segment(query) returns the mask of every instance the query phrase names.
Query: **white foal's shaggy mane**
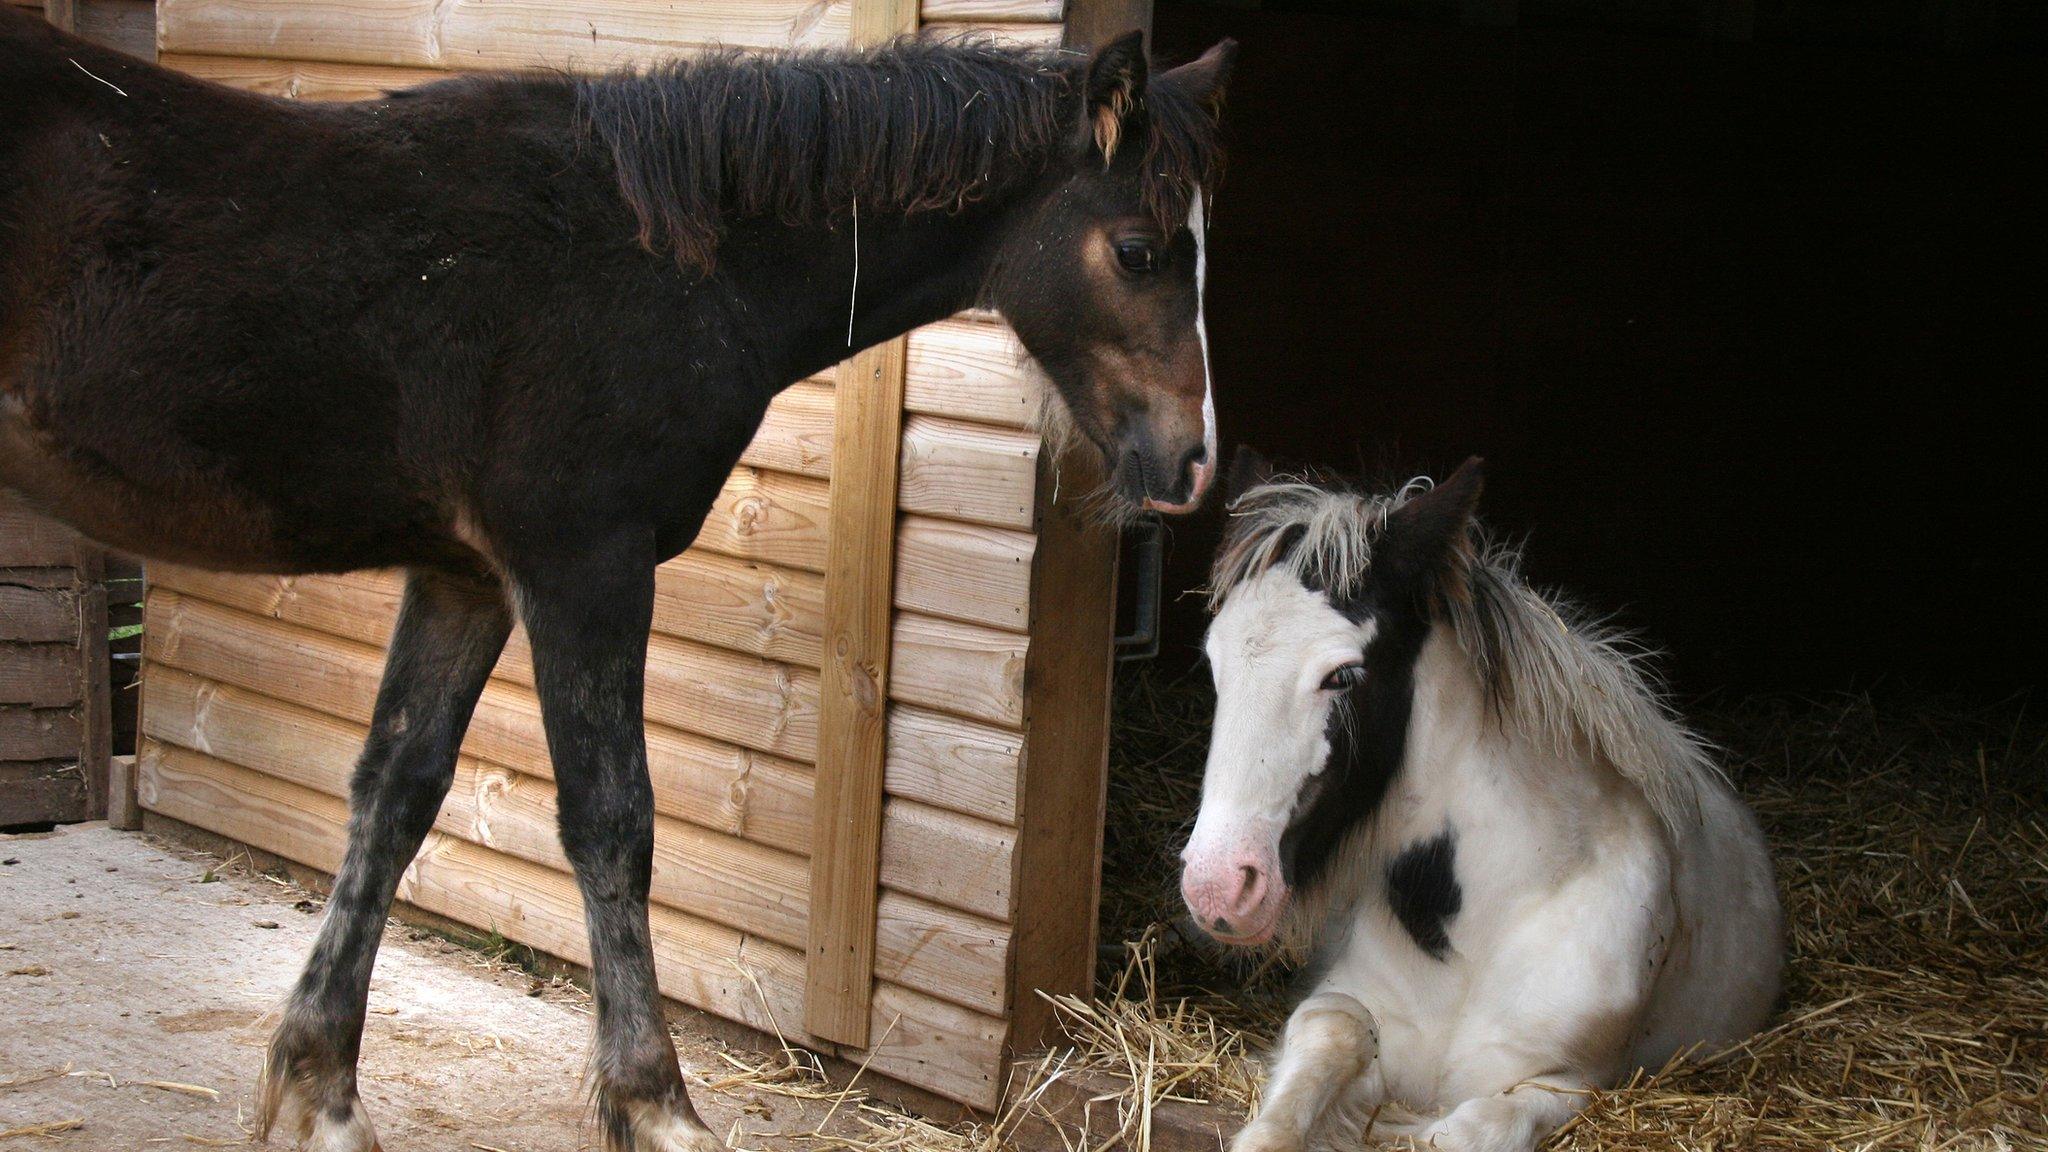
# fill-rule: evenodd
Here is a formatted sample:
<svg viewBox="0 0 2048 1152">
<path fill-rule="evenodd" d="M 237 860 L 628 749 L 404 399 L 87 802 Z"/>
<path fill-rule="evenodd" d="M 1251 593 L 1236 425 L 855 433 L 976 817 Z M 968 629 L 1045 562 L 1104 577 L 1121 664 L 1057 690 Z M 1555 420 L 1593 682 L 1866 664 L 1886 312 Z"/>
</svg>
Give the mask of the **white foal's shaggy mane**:
<svg viewBox="0 0 2048 1152">
<path fill-rule="evenodd" d="M 1699 824 L 1699 790 L 1720 772 L 1712 746 L 1682 723 L 1647 660 L 1648 653 L 1631 635 L 1592 616 L 1564 597 L 1537 592 L 1522 576 L 1518 550 L 1491 541 L 1475 525 L 1434 608 L 1438 623 L 1448 625 L 1505 725 L 1537 746 L 1561 756 L 1585 755 L 1605 763 L 1639 789 L 1671 836 L 1680 837 Z M 1212 613 L 1236 586 L 1275 567 L 1291 573 L 1306 586 L 1340 596 L 1365 586 L 1375 545 L 1395 509 L 1433 486 L 1427 478 L 1414 479 L 1390 495 L 1375 496 L 1292 476 L 1254 487 L 1229 505 L 1230 522 L 1213 571 L 1209 594 Z"/>
</svg>

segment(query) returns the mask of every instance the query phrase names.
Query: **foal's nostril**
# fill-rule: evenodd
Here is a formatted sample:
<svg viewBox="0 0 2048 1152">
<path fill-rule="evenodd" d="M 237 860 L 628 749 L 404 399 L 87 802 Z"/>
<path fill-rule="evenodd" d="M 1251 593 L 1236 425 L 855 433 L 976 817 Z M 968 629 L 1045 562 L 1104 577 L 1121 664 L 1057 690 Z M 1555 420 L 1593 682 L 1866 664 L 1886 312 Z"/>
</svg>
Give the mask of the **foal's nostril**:
<svg viewBox="0 0 2048 1152">
<path fill-rule="evenodd" d="M 1261 869 L 1248 865 L 1239 867 L 1239 884 L 1233 910 L 1240 916 L 1247 915 L 1260 907 L 1266 894 L 1266 876 Z"/>
</svg>

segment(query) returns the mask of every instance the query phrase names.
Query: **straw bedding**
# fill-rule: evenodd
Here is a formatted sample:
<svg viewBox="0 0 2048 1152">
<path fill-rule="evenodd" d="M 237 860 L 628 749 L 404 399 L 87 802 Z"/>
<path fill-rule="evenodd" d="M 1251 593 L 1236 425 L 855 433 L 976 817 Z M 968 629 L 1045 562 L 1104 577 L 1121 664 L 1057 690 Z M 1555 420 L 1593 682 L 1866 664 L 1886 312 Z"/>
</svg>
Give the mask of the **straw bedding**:
<svg viewBox="0 0 2048 1152">
<path fill-rule="evenodd" d="M 1790 926 L 1787 993 L 1770 1030 L 1731 1052 L 1700 1053 L 1601 1097 L 1547 1147 L 1587 1152 L 1683 1149 L 2048 1149 L 2048 722 L 2030 717 L 2023 700 L 1977 707 L 1846 695 L 1822 701 L 1763 700 L 1692 712 L 1726 749 L 1729 773 L 1760 815 L 1771 841 Z M 1119 682 L 1105 874 L 1102 980 L 1095 1000 L 1060 1003 L 1079 1047 L 1018 1071 L 1028 1085 L 1089 1070 L 1115 1085 L 1094 1108 L 1087 1148 L 1144 1148 L 1147 1109 L 1166 1099 L 1199 1100 L 1237 1116 L 1256 1104 L 1259 1052 L 1285 1014 L 1287 971 L 1278 957 L 1230 954 L 1173 927 L 1180 914 L 1172 862 L 1196 806 L 1210 699 L 1200 672 L 1173 680 L 1143 672 Z M 876 1114 L 875 1146 L 929 1151 L 1000 1148 L 1018 1117 L 996 1126 L 942 1129 Z"/>
</svg>

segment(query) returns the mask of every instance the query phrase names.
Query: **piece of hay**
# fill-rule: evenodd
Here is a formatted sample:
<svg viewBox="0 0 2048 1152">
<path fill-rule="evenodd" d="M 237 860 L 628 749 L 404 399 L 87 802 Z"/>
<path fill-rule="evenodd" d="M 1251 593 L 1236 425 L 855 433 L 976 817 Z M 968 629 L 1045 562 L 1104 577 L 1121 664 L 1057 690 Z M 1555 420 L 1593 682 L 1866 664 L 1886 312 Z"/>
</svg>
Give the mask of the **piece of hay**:
<svg viewBox="0 0 2048 1152">
<path fill-rule="evenodd" d="M 84 1128 L 85 1122 L 82 1117 L 64 1120 L 29 1124 L 0 1131 L 0 1140 L 29 1136 L 51 1136 Z"/>
</svg>

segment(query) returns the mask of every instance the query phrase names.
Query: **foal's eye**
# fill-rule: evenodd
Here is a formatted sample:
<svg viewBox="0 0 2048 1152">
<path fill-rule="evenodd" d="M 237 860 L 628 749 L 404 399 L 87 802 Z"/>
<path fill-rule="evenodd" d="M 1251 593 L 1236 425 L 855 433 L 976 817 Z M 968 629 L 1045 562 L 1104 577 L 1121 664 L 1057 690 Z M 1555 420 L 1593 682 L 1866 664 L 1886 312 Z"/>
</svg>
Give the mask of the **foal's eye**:
<svg viewBox="0 0 2048 1152">
<path fill-rule="evenodd" d="M 1326 676 L 1321 685 L 1321 689 L 1333 691 L 1344 690 L 1354 687 L 1364 679 L 1365 669 L 1363 663 L 1351 663 L 1335 669 Z"/>
<path fill-rule="evenodd" d="M 1119 241 L 1115 246 L 1118 261 L 1125 270 L 1134 273 L 1148 273 L 1158 270 L 1158 249 L 1148 241 L 1138 240 Z"/>
</svg>

